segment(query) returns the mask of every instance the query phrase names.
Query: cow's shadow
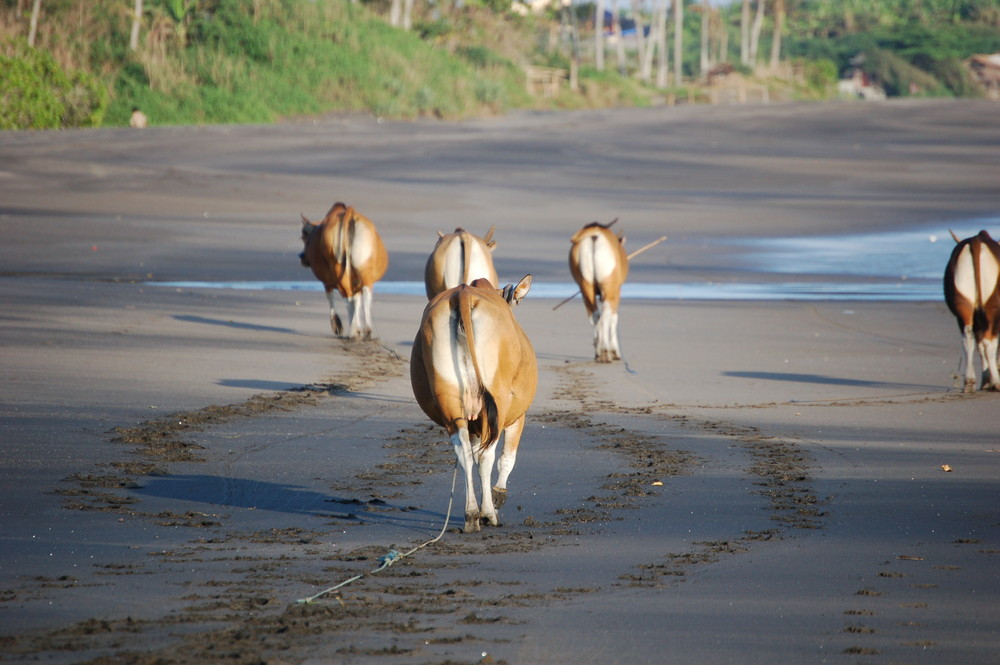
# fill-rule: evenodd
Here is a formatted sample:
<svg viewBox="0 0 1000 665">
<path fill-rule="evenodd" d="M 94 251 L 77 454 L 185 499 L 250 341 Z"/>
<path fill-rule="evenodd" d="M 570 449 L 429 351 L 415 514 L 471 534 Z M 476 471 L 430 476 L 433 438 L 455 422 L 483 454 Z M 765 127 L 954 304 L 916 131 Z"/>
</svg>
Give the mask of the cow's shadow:
<svg viewBox="0 0 1000 665">
<path fill-rule="evenodd" d="M 290 328 L 230 320 L 212 318 L 195 315 L 175 315 L 174 318 L 179 321 L 226 327 L 238 329 L 299 335 L 300 332 Z"/>
<path fill-rule="evenodd" d="M 725 371 L 721 375 L 737 378 L 787 382 L 806 383 L 851 387 L 876 388 L 898 390 L 940 390 L 942 386 L 875 381 L 837 377 L 817 374 L 756 371 Z"/>
<path fill-rule="evenodd" d="M 196 510 L 203 512 L 217 511 L 219 507 L 240 508 L 289 514 L 307 515 L 359 523 L 380 523 L 411 527 L 421 531 L 434 528 L 444 520 L 445 514 L 393 503 L 376 498 L 362 498 L 329 494 L 294 485 L 249 479 L 207 475 L 189 474 L 149 476 L 144 479 L 142 485 L 129 491 L 142 496 L 155 497 L 199 504 Z M 177 511 L 193 508 L 189 505 Z"/>
</svg>

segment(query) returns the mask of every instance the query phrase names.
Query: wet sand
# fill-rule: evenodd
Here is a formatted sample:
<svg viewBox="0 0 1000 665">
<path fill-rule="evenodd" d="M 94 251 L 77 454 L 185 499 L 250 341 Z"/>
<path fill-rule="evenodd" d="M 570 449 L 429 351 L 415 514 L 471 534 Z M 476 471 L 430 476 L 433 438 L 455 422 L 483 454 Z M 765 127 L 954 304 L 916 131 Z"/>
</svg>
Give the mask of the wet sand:
<svg viewBox="0 0 1000 665">
<path fill-rule="evenodd" d="M 442 531 L 452 478 L 451 446 L 414 405 L 408 379 L 409 349 L 424 302 L 416 296 L 381 295 L 374 306 L 381 343 L 350 344 L 331 337 L 321 293 L 164 287 L 167 281 L 302 280 L 298 214 L 318 219 L 336 199 L 355 205 L 378 224 L 390 253 L 389 280 L 419 280 L 437 230 L 497 228 L 496 264 L 502 279 L 566 282 L 568 237 L 585 222 L 617 218 L 632 250 L 666 233 L 669 241 L 635 260 L 634 282 L 750 282 L 779 279 L 720 246 L 719 239 L 962 227 L 1000 212 L 1000 116 L 985 102 L 910 102 L 528 114 L 468 123 L 393 123 L 352 116 L 266 127 L 168 128 L 0 134 L 0 293 L 3 297 L 0 465 L 0 662 L 234 663 L 993 663 L 1000 644 L 1000 451 L 994 394 L 962 395 L 952 387 L 960 341 L 944 302 L 625 300 L 620 332 L 626 363 L 595 365 L 582 304 L 529 296 L 516 312 L 539 354 L 540 381 L 499 527 L 462 535 L 458 507 L 442 539 L 375 575 L 379 557 L 426 542 Z M 363 572 L 367 576 L 306 606 L 295 601 Z"/>
</svg>

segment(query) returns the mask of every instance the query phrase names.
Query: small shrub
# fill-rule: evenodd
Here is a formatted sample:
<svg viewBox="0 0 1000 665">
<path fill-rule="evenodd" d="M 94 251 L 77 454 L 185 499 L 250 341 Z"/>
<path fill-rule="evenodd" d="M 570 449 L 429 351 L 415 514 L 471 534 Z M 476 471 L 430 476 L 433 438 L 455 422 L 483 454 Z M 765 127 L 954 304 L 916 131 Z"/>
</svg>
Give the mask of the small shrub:
<svg viewBox="0 0 1000 665">
<path fill-rule="evenodd" d="M 91 127 L 100 124 L 107 104 L 107 93 L 97 79 L 82 71 L 68 75 L 47 51 L 30 48 L 24 39 L 5 42 L 0 50 L 0 129 L 53 129 L 63 127 Z"/>
<path fill-rule="evenodd" d="M 807 86 L 811 89 L 817 92 L 823 92 L 835 85 L 838 79 L 838 68 L 836 63 L 832 60 L 825 58 L 815 60 L 808 60 L 803 63 L 803 73 Z"/>
</svg>

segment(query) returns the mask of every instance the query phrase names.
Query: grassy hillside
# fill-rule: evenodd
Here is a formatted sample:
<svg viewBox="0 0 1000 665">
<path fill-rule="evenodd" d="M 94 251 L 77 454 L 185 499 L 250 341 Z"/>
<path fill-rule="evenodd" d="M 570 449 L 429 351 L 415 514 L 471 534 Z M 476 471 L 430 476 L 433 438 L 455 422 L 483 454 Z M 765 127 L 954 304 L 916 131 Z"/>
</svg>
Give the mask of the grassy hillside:
<svg viewBox="0 0 1000 665">
<path fill-rule="evenodd" d="M 145 0 L 136 49 L 130 46 L 134 0 L 42 0 L 34 48 L 28 46 L 32 0 L 0 0 L 0 129 L 79 127 L 126 124 L 133 108 L 141 108 L 155 124 L 266 123 L 289 117 L 347 111 L 397 118 L 431 117 L 454 118 L 500 113 L 515 108 L 582 108 L 743 99 L 815 99 L 836 94 L 836 78 L 860 69 L 890 95 L 982 95 L 965 64 L 970 54 L 1000 51 L 1000 0 L 927 0 L 918 4 L 899 0 L 789 0 L 764 3 L 759 52 L 744 61 L 740 52 L 741 3 L 717 6 L 684 0 L 680 80 L 671 75 L 666 87 L 657 87 L 650 69 L 641 72 L 636 37 L 625 38 L 625 61 L 607 44 L 605 70 L 597 71 L 593 22 L 595 5 L 577 0 L 569 10 L 554 9 L 539 17 L 520 17 L 510 10 L 510 0 L 464 0 L 460 2 L 416 2 L 411 29 L 389 26 L 390 0 Z M 564 81 L 557 94 L 528 94 L 527 68 L 540 65 L 579 72 L 575 91 Z M 768 62 L 780 6 L 786 8 L 780 63 Z M 672 60 L 674 29 L 670 24 L 666 54 Z M 648 27 L 655 16 L 648 13 L 638 17 Z"/>
<path fill-rule="evenodd" d="M 363 111 L 394 118 L 426 116 L 453 118 L 502 112 L 515 107 L 568 107 L 594 103 L 593 99 L 568 94 L 552 99 L 535 99 L 527 93 L 525 68 L 533 56 L 537 25 L 533 19 L 501 15 L 473 3 L 439 14 L 420 16 L 411 31 L 390 27 L 382 15 L 383 7 L 337 0 L 147 0 L 138 49 L 129 50 L 131 0 L 45 0 L 35 50 L 25 44 L 28 19 L 24 0 L 4 0 L 0 11 L 0 128 L 125 125 L 134 106 L 142 109 L 155 124 L 266 123 L 284 117 L 339 111 Z M 619 80 L 603 85 L 600 95 L 590 95 L 600 104 L 642 104 L 647 97 L 634 82 Z M 2 74 L 16 65 L 17 76 Z"/>
</svg>

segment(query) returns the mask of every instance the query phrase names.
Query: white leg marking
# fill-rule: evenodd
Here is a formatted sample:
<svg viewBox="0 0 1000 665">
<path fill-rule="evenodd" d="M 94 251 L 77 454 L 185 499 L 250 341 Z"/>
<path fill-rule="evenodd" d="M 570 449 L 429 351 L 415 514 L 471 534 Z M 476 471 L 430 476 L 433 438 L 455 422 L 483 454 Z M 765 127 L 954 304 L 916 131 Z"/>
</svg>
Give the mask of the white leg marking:
<svg viewBox="0 0 1000 665">
<path fill-rule="evenodd" d="M 975 388 L 976 378 L 974 364 L 974 355 L 976 347 L 976 342 L 971 324 L 964 327 L 963 337 L 964 355 L 964 378 L 965 384 L 964 388 L 966 392 L 972 392 Z"/>
<path fill-rule="evenodd" d="M 598 362 L 609 362 L 617 358 L 614 342 L 614 331 L 615 313 L 606 305 L 601 308 L 601 314 L 596 327 L 598 331 L 597 336 L 596 358 Z"/>
<path fill-rule="evenodd" d="M 348 336 L 353 339 L 361 337 L 363 333 L 361 322 L 362 308 L 361 297 L 361 293 L 357 293 L 347 299 L 347 306 L 349 325 Z"/>
<path fill-rule="evenodd" d="M 503 445 L 503 449 L 498 462 L 498 479 L 495 487 L 506 492 L 508 478 L 515 465 L 518 450 L 517 447 L 511 447 L 506 444 L 512 438 L 520 442 L 520 436 L 524 426 L 525 419 L 522 417 L 504 429 Z"/>
<path fill-rule="evenodd" d="M 610 344 L 612 356 L 614 360 L 619 360 L 621 357 L 617 331 L 618 331 L 618 313 L 616 309 L 612 314 L 609 326 L 610 328 L 611 344 Z"/>
<path fill-rule="evenodd" d="M 493 502 L 491 488 L 491 480 L 496 450 L 496 444 L 488 446 L 485 450 L 480 451 L 478 462 L 479 466 L 480 484 L 482 496 L 480 515 L 484 519 L 492 526 L 498 526 L 499 522 Z"/>
<path fill-rule="evenodd" d="M 335 292 L 332 290 L 326 293 L 329 305 L 329 314 L 331 329 L 336 336 L 340 336 L 342 333 L 342 325 L 338 315 L 336 313 L 334 304 L 335 302 Z"/>
<path fill-rule="evenodd" d="M 372 288 L 365 285 L 362 289 L 361 297 L 364 331 L 364 337 L 370 339 L 378 338 L 374 332 L 374 328 L 372 310 Z"/>
<path fill-rule="evenodd" d="M 979 345 L 983 369 L 982 382 L 982 389 L 996 390 L 1000 389 L 1000 377 L 997 366 L 998 338 L 985 339 Z"/>
<path fill-rule="evenodd" d="M 473 473 L 474 457 L 467 427 L 462 427 L 451 438 L 459 465 L 464 472 L 466 483 L 465 517 L 466 521 L 464 531 L 468 533 L 480 531 L 479 516 L 480 516 L 476 500 Z"/>
</svg>

